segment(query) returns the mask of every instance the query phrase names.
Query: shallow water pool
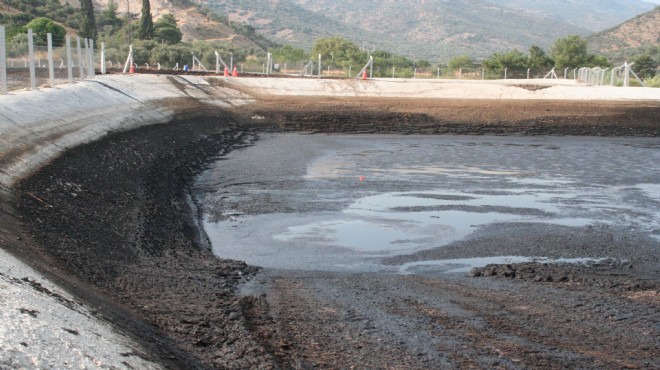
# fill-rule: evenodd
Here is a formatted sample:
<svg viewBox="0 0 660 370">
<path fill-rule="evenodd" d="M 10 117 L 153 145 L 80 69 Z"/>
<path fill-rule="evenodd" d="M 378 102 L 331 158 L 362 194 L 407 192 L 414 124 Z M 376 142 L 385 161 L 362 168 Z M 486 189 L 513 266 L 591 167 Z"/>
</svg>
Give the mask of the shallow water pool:
<svg viewBox="0 0 660 370">
<path fill-rule="evenodd" d="M 277 134 L 264 137 L 254 146 L 232 152 L 200 177 L 196 185 L 196 193 L 205 215 L 203 224 L 216 254 L 222 257 L 243 260 L 263 267 L 341 271 L 401 271 L 401 266 L 384 265 L 381 259 L 441 248 L 476 237 L 485 229 L 508 231 L 508 225 L 539 224 L 557 228 L 557 233 L 575 229 L 579 239 L 580 231 L 595 227 L 611 228 L 643 237 L 650 244 L 660 241 L 660 139 L 617 138 L 425 136 L 345 135 L 316 135 Z M 584 256 L 566 253 L 570 257 L 617 257 L 604 247 L 600 256 L 593 244 Z M 556 250 L 546 255 L 533 254 L 525 257 L 565 256 Z M 456 258 L 486 256 L 462 255 L 457 249 Z M 514 245 L 525 237 L 517 235 Z M 558 245 L 547 248 L 569 248 Z"/>
</svg>

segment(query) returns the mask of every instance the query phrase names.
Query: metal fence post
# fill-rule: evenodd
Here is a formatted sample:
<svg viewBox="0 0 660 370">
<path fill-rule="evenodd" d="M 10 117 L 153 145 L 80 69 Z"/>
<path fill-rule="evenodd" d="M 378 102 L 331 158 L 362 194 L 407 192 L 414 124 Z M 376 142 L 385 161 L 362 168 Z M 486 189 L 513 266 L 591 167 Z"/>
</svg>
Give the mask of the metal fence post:
<svg viewBox="0 0 660 370">
<path fill-rule="evenodd" d="M 71 40 L 70 36 L 66 36 L 66 47 L 67 67 L 68 79 L 68 83 L 71 84 L 73 83 L 73 61 L 71 55 Z"/>
<path fill-rule="evenodd" d="M 33 37 L 33 30 L 28 28 L 28 48 L 29 58 L 30 88 L 34 91 L 36 88 L 36 83 L 35 62 L 34 48 Z"/>
<path fill-rule="evenodd" d="M 8 89 L 7 84 L 7 69 L 6 56 L 5 33 L 5 27 L 0 24 L 0 94 L 7 94 Z"/>
<path fill-rule="evenodd" d="M 78 35 L 76 38 L 76 42 L 78 61 L 79 77 L 84 80 L 83 60 L 82 56 L 82 52 L 80 38 Z"/>
<path fill-rule="evenodd" d="M 50 87 L 54 87 L 55 85 L 54 71 L 53 56 L 52 39 L 52 35 L 51 33 L 47 33 L 47 49 L 48 55 L 49 77 L 49 83 Z"/>
</svg>

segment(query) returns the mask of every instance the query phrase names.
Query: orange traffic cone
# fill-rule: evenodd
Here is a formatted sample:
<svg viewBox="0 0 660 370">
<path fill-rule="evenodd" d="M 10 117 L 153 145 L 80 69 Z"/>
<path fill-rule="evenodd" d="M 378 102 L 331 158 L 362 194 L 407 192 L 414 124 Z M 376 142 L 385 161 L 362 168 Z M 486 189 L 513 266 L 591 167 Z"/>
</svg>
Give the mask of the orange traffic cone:
<svg viewBox="0 0 660 370">
<path fill-rule="evenodd" d="M 224 69 L 224 75 L 225 77 L 229 77 L 229 71 L 227 66 L 225 66 Z"/>
<path fill-rule="evenodd" d="M 367 80 L 367 75 L 366 71 L 367 70 L 363 71 L 362 78 L 362 80 Z"/>
<path fill-rule="evenodd" d="M 236 67 L 235 65 L 232 73 L 233 78 L 234 77 L 238 77 L 239 75 Z"/>
<path fill-rule="evenodd" d="M 129 73 L 131 74 L 135 73 L 135 69 L 133 64 L 131 64 L 129 68 Z"/>
</svg>

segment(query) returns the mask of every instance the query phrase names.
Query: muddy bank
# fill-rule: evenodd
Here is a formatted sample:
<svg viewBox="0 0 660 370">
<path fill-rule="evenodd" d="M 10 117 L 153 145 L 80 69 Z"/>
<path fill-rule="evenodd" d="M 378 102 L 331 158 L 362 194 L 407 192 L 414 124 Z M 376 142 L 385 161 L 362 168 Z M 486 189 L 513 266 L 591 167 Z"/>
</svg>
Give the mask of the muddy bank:
<svg viewBox="0 0 660 370">
<path fill-rule="evenodd" d="M 256 269 L 238 261 L 219 260 L 202 247 L 185 188 L 207 161 L 251 140 L 253 134 L 243 128 L 228 113 L 212 118 L 188 113 L 186 119 L 112 135 L 101 140 L 71 150 L 16 186 L 15 208 L 27 236 L 11 251 L 30 260 L 37 268 L 47 271 L 76 294 L 98 308 L 98 314 L 129 333 L 144 346 L 148 353 L 133 353 L 126 356 L 141 356 L 174 368 L 245 368 L 272 363 L 271 357 L 252 337 L 243 318 L 243 301 L 233 294 L 237 285 L 255 273 Z"/>
<path fill-rule="evenodd" d="M 373 133 L 428 134 L 505 135 L 563 135 L 586 136 L 660 136 L 660 104 L 656 102 L 634 102 L 506 100 L 398 98 L 381 98 L 269 97 L 262 97 L 252 110 L 262 121 L 272 123 L 280 130 L 319 133 Z"/>
</svg>

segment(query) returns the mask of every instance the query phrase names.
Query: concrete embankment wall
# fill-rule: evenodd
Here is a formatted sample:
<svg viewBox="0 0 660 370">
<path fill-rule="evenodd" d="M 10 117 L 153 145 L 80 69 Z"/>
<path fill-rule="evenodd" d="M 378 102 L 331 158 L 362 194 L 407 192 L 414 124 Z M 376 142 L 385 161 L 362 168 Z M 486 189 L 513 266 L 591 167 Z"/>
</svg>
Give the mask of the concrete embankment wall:
<svg viewBox="0 0 660 370">
<path fill-rule="evenodd" d="M 33 222 L 16 216 L 10 202 L 15 183 L 48 163 L 62 153 L 74 147 L 92 142 L 112 132 L 125 131 L 152 124 L 164 123 L 186 114 L 214 114 L 214 107 L 229 107 L 249 101 L 249 97 L 230 89 L 210 86 L 206 80 L 193 77 L 135 76 L 108 76 L 60 88 L 21 92 L 0 97 L 0 289 L 0 367 L 19 368 L 110 367 L 159 368 L 160 365 L 139 356 L 126 356 L 121 354 L 142 353 L 144 348 L 103 320 L 95 317 L 93 310 L 39 272 L 34 270 L 10 254 L 5 250 L 18 251 L 24 248 L 25 238 L 20 231 L 22 224 Z M 21 253 L 22 259 L 30 261 L 34 256 Z"/>
<path fill-rule="evenodd" d="M 189 110 L 196 110 L 203 105 L 214 105 L 220 107 L 230 107 L 251 100 L 247 96 L 231 89 L 210 86 L 204 78 L 192 77 L 136 76 L 107 76 L 73 85 L 66 85 L 60 88 L 23 92 L 0 97 L 0 185 L 9 186 L 17 179 L 32 171 L 69 148 L 95 140 L 111 131 L 126 130 L 146 125 L 170 121 L 176 115 Z"/>
</svg>

